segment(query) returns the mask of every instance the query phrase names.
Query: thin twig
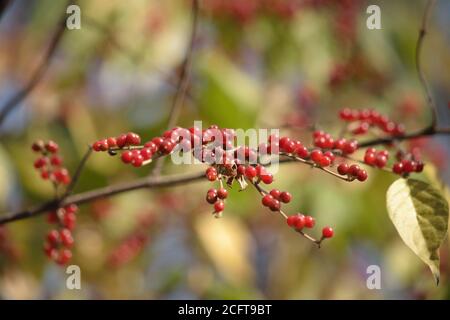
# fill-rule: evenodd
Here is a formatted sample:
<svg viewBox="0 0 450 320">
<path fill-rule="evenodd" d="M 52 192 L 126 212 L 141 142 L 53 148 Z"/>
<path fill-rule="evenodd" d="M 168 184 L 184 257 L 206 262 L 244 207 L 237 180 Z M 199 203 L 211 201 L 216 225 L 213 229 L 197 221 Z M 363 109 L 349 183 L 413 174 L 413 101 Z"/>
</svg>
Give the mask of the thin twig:
<svg viewBox="0 0 450 320">
<path fill-rule="evenodd" d="M 301 230 L 297 229 L 294 229 L 295 231 L 307 239 L 316 244 L 320 248 L 321 243 L 323 239 L 323 238 L 320 240 L 318 240 L 306 233 Z M 264 195 L 269 194 L 269 192 L 263 189 L 259 184 L 260 183 L 254 183 L 253 181 L 249 181 L 249 183 L 253 185 L 260 194 L 262 196 L 266 196 Z M 282 210 L 281 209 L 277 211 L 284 219 L 288 219 L 288 215 Z"/>
<path fill-rule="evenodd" d="M 193 53 L 194 46 L 196 37 L 198 25 L 199 5 L 198 0 L 192 0 L 192 18 L 190 39 L 189 42 L 185 57 L 181 66 L 180 76 L 175 95 L 173 101 L 170 113 L 168 122 L 167 129 L 174 127 L 178 120 L 185 98 L 189 85 L 191 68 Z M 157 176 L 160 174 L 164 162 L 163 158 L 156 160 L 155 166 L 152 172 L 152 175 Z"/>
<path fill-rule="evenodd" d="M 0 108 L 0 126 L 11 112 L 30 94 L 43 77 L 50 64 L 51 60 L 55 53 L 66 29 L 66 14 L 65 9 L 62 15 L 59 20 L 56 30 L 51 38 L 50 43 L 44 56 L 43 57 L 41 62 L 29 79 L 25 86 L 21 89 L 4 104 Z M 64 9 L 69 5 L 75 1 L 70 0 L 64 8 Z"/>
<path fill-rule="evenodd" d="M 88 148 L 82 159 L 79 164 L 74 174 L 71 182 L 67 188 L 62 198 L 64 199 L 72 193 L 74 189 L 87 162 L 89 158 L 92 153 L 92 147 L 88 145 Z"/>
<path fill-rule="evenodd" d="M 436 128 L 437 122 L 437 110 L 434 104 L 428 84 L 426 80 L 422 69 L 421 58 L 421 53 L 423 46 L 424 40 L 427 33 L 427 24 L 433 8 L 435 4 L 435 0 L 428 0 L 425 9 L 422 19 L 422 21 L 416 46 L 415 55 L 415 60 L 416 68 L 418 75 L 419 79 L 424 90 L 427 98 L 427 102 L 430 109 L 431 109 L 432 115 L 431 127 Z"/>
</svg>

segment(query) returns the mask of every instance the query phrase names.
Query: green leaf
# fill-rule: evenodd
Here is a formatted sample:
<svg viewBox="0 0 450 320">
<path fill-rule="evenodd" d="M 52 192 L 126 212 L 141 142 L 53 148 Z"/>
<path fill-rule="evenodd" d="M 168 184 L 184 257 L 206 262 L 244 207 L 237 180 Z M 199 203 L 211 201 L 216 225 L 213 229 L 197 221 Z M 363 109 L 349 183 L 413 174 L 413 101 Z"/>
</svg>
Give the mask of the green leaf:
<svg viewBox="0 0 450 320">
<path fill-rule="evenodd" d="M 437 285 L 439 282 L 439 249 L 446 235 L 448 227 L 448 219 L 449 211 L 448 204 L 446 200 L 437 189 L 422 181 L 411 179 L 398 179 L 389 188 L 387 192 L 387 207 L 389 216 L 401 237 L 407 246 L 429 266 L 435 278 Z"/>
</svg>

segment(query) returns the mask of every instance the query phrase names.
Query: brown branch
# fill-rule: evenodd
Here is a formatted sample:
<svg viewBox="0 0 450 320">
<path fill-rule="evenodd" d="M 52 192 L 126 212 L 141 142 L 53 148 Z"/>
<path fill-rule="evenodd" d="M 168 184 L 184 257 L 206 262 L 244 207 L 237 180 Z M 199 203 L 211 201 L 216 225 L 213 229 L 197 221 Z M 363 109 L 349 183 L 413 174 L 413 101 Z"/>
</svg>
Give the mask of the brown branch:
<svg viewBox="0 0 450 320">
<path fill-rule="evenodd" d="M 51 38 L 50 43 L 44 56 L 43 57 L 41 62 L 22 89 L 21 89 L 4 104 L 0 108 L 0 126 L 11 112 L 30 94 L 43 77 L 49 66 L 52 58 L 54 55 L 60 43 L 64 33 L 66 29 L 66 11 L 64 10 L 62 15 L 59 20 L 56 30 Z M 64 8 L 71 4 L 76 2 L 72 0 L 69 0 Z"/>
<path fill-rule="evenodd" d="M 421 54 L 425 37 L 427 33 L 427 24 L 433 8 L 435 4 L 435 0 L 428 0 L 425 9 L 423 16 L 418 38 L 416 45 L 415 56 L 415 63 L 418 76 L 427 98 L 427 102 L 430 109 L 431 109 L 432 115 L 431 127 L 435 128 L 437 124 L 437 110 L 434 104 L 428 84 L 426 80 L 422 69 L 421 58 Z"/>
<path fill-rule="evenodd" d="M 428 136 L 439 135 L 450 135 L 450 128 L 435 128 L 430 126 L 423 129 L 413 132 L 409 133 L 399 136 L 394 136 L 378 138 L 361 142 L 359 144 L 360 148 L 368 147 L 377 145 L 381 145 L 390 144 L 397 141 L 409 140 Z"/>
<path fill-rule="evenodd" d="M 178 175 L 174 175 L 161 177 L 149 177 L 125 183 L 121 183 L 114 185 L 88 191 L 77 194 L 61 199 L 52 200 L 23 211 L 6 214 L 0 216 L 0 225 L 15 221 L 32 217 L 68 204 L 82 204 L 96 199 L 113 196 L 122 193 L 129 192 L 134 190 L 148 188 L 170 187 L 198 181 L 204 178 L 204 171 L 194 173 Z M 412 139 L 428 135 L 445 134 L 450 134 L 450 128 L 446 128 L 432 131 L 423 130 L 415 133 L 405 135 L 400 138 L 403 140 Z M 370 146 L 384 144 L 392 142 L 392 138 L 386 138 L 366 142 L 364 146 Z M 297 159 L 286 158 L 280 160 L 280 164 L 298 162 Z"/>
<path fill-rule="evenodd" d="M 0 225 L 15 221 L 33 217 L 69 204 L 81 204 L 95 200 L 100 198 L 109 197 L 122 193 L 140 189 L 148 189 L 166 187 L 170 186 L 171 187 L 188 183 L 200 180 L 204 177 L 204 172 L 199 172 L 186 174 L 161 177 L 156 177 L 144 178 L 125 183 L 122 183 L 93 190 L 73 195 L 61 200 L 52 200 L 23 211 L 0 216 Z"/>
<path fill-rule="evenodd" d="M 192 14 L 191 31 L 190 38 L 188 46 L 185 57 L 182 64 L 178 83 L 176 92 L 173 101 L 169 117 L 167 128 L 168 130 L 175 126 L 175 125 L 178 120 L 185 98 L 189 85 L 190 75 L 193 53 L 194 46 L 197 32 L 198 25 L 199 5 L 198 0 L 192 0 Z M 155 166 L 152 172 L 152 175 L 157 176 L 160 174 L 164 161 L 163 157 L 156 161 Z"/>
</svg>

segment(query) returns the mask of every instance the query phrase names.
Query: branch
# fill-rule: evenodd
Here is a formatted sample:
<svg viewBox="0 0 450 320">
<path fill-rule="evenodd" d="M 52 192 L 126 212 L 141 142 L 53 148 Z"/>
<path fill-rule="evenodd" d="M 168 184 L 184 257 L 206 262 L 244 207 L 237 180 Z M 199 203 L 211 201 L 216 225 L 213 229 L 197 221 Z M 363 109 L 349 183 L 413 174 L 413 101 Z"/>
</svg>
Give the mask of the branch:
<svg viewBox="0 0 450 320">
<path fill-rule="evenodd" d="M 421 53 L 423 46 L 424 40 L 427 33 L 427 23 L 429 19 L 430 15 L 435 4 L 435 0 L 428 0 L 425 9 L 422 19 L 421 27 L 419 31 L 419 35 L 416 46 L 415 55 L 415 60 L 416 68 L 418 75 L 419 79 L 427 97 L 427 101 L 428 105 L 431 110 L 432 114 L 432 118 L 431 127 L 435 128 L 437 124 L 437 110 L 434 104 L 428 84 L 426 80 L 422 69 L 421 60 Z"/>
<path fill-rule="evenodd" d="M 23 211 L 0 216 L 0 225 L 15 221 L 33 217 L 69 204 L 81 204 L 95 200 L 100 198 L 109 197 L 122 193 L 140 189 L 149 189 L 165 187 L 171 187 L 197 181 L 204 178 L 204 172 L 199 172 L 179 175 L 165 176 L 164 178 L 158 177 L 143 178 L 130 182 L 117 184 L 73 195 L 60 200 L 52 200 Z"/>
<path fill-rule="evenodd" d="M 71 182 L 67 188 L 62 198 L 65 198 L 70 195 L 75 187 L 84 168 L 89 158 L 92 153 L 92 147 L 88 145 L 88 149 L 79 164 L 76 170 Z"/>
<path fill-rule="evenodd" d="M 409 140 L 428 136 L 439 135 L 450 135 L 450 128 L 434 128 L 432 125 L 423 129 L 413 132 L 409 133 L 399 136 L 394 136 L 379 138 L 374 139 L 361 142 L 358 144 L 360 148 L 373 146 L 377 145 L 381 145 L 390 144 L 397 141 Z"/>
<path fill-rule="evenodd" d="M 4 105 L 0 106 L 0 126 L 11 112 L 30 94 L 43 77 L 45 73 L 49 66 L 51 60 L 55 53 L 57 48 L 61 41 L 63 35 L 66 29 L 66 14 L 65 9 L 62 15 L 59 20 L 57 28 L 52 37 L 48 48 L 40 64 L 34 72 L 24 87 L 8 100 L 6 102 Z M 76 1 L 69 0 L 65 8 L 72 3 Z"/>
<path fill-rule="evenodd" d="M 139 189 L 150 189 L 164 187 L 170 187 L 198 181 L 204 178 L 204 171 L 194 173 L 178 175 L 148 177 L 125 183 L 119 183 L 114 185 L 88 191 L 77 194 L 60 199 L 52 200 L 23 211 L 6 214 L 0 216 L 0 225 L 15 221 L 33 217 L 69 204 L 80 204 L 101 198 L 113 196 L 122 193 L 128 192 Z M 397 137 L 397 139 L 406 140 L 417 138 L 427 135 L 446 134 L 450 134 L 450 127 L 443 129 L 438 129 L 431 131 L 424 130 L 414 133 L 405 135 L 401 137 Z M 364 147 L 389 143 L 393 141 L 393 137 L 368 141 L 359 145 Z M 298 162 L 298 159 L 286 158 L 280 160 L 280 164 Z M 79 168 L 83 168 L 80 162 Z M 73 178 L 76 179 L 77 172 Z"/>
<path fill-rule="evenodd" d="M 173 101 L 171 109 L 167 128 L 168 130 L 174 127 L 179 117 L 182 106 L 188 89 L 189 83 L 193 52 L 195 40 L 197 32 L 198 25 L 199 5 L 198 0 L 193 0 L 192 5 L 192 14 L 191 31 L 189 43 L 186 53 L 185 57 L 181 66 L 180 76 L 175 95 Z M 156 163 L 154 168 L 151 175 L 157 176 L 160 174 L 163 165 L 164 159 L 160 158 Z"/>
</svg>

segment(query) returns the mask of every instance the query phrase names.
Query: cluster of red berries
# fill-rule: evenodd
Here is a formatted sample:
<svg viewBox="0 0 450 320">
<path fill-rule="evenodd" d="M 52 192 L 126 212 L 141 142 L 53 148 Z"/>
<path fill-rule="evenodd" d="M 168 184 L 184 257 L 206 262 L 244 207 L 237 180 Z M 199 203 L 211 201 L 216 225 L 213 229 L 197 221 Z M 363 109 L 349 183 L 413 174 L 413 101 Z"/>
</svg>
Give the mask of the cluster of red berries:
<svg viewBox="0 0 450 320">
<path fill-rule="evenodd" d="M 351 180 L 357 179 L 357 180 L 362 182 L 366 180 L 368 176 L 367 172 L 358 165 L 356 164 L 349 165 L 345 163 L 341 163 L 338 167 L 337 170 L 340 175 L 345 175 Z"/>
<path fill-rule="evenodd" d="M 228 192 L 224 187 L 220 187 L 219 189 L 212 188 L 207 191 L 206 196 L 206 201 L 214 206 L 214 210 L 213 213 L 216 218 L 217 218 L 221 217 L 222 213 L 225 208 L 225 200 L 228 196 Z"/>
<path fill-rule="evenodd" d="M 47 219 L 48 223 L 58 225 L 58 229 L 53 229 L 48 232 L 44 246 L 44 251 L 47 256 L 58 264 L 63 265 L 67 264 L 72 257 L 72 253 L 71 248 L 74 243 L 72 232 L 75 227 L 76 221 L 76 213 L 78 209 L 77 205 L 72 204 L 48 213 Z"/>
<path fill-rule="evenodd" d="M 398 152 L 396 156 L 397 162 L 393 163 L 392 171 L 397 174 L 406 176 L 413 172 L 417 172 L 418 173 L 423 171 L 424 167 L 424 163 L 419 159 L 417 154 L 410 153 Z"/>
<path fill-rule="evenodd" d="M 34 161 L 34 166 L 40 173 L 41 178 L 45 180 L 50 180 L 56 185 L 61 184 L 66 185 L 70 183 L 71 179 L 70 175 L 67 169 L 63 165 L 63 161 L 60 155 L 58 154 L 59 148 L 58 144 L 51 140 L 45 143 L 41 139 L 32 144 L 32 150 L 41 155 Z"/>
<path fill-rule="evenodd" d="M 359 110 L 347 108 L 343 108 L 339 113 L 339 116 L 341 119 L 350 123 L 356 123 L 356 125 L 351 131 L 353 134 L 358 135 L 366 134 L 371 127 L 377 127 L 385 133 L 394 136 L 399 136 L 404 135 L 405 129 L 403 125 L 395 122 L 391 120 L 388 116 L 381 114 L 377 111 L 369 109 Z"/>
<path fill-rule="evenodd" d="M 111 155 L 115 155 L 118 150 L 122 150 L 121 159 L 125 164 L 130 164 L 136 167 L 138 167 L 151 162 L 152 156 L 156 153 L 157 149 L 156 145 L 152 142 L 148 142 L 142 147 L 140 146 L 141 140 L 140 136 L 132 132 L 120 135 L 117 137 L 111 137 L 97 141 L 92 145 L 92 149 L 97 152 L 102 151 L 108 151 Z"/>
<path fill-rule="evenodd" d="M 277 189 L 272 189 L 271 191 L 263 196 L 262 201 L 263 206 L 267 207 L 268 208 L 272 211 L 279 211 L 281 208 L 281 203 L 285 203 L 285 204 L 289 203 L 292 199 L 292 195 L 289 192 L 285 191 L 281 191 Z"/>
<path fill-rule="evenodd" d="M 351 154 L 355 152 L 358 148 L 358 143 L 355 139 L 348 140 L 344 138 L 336 139 L 336 140 L 331 137 L 331 135 L 321 130 L 318 130 L 313 132 L 314 144 L 315 146 L 324 149 L 331 149 L 338 150 L 344 154 Z"/>
<path fill-rule="evenodd" d="M 297 213 L 297 214 L 289 216 L 286 221 L 289 227 L 291 227 L 298 231 L 300 231 L 304 228 L 313 228 L 315 225 L 315 220 L 314 218 L 310 216 L 306 216 L 300 213 Z M 320 242 L 325 239 L 333 237 L 334 233 L 334 230 L 330 227 L 327 226 L 322 229 L 322 238 L 318 241 Z"/>
<path fill-rule="evenodd" d="M 389 157 L 389 152 L 386 150 L 377 151 L 375 148 L 368 148 L 365 153 L 364 160 L 365 163 L 371 166 L 375 166 L 379 168 L 381 168 L 385 167 Z"/>
<path fill-rule="evenodd" d="M 411 153 L 407 153 L 399 151 L 396 156 L 397 160 L 392 167 L 392 172 L 401 175 L 405 176 L 413 172 L 417 172 L 418 173 L 423 171 L 424 165 L 422 161 L 415 159 L 418 157 Z M 384 168 L 389 158 L 389 154 L 387 150 L 378 151 L 373 148 L 368 148 L 365 153 L 364 162 L 369 165 L 378 167 L 379 168 Z"/>
</svg>

